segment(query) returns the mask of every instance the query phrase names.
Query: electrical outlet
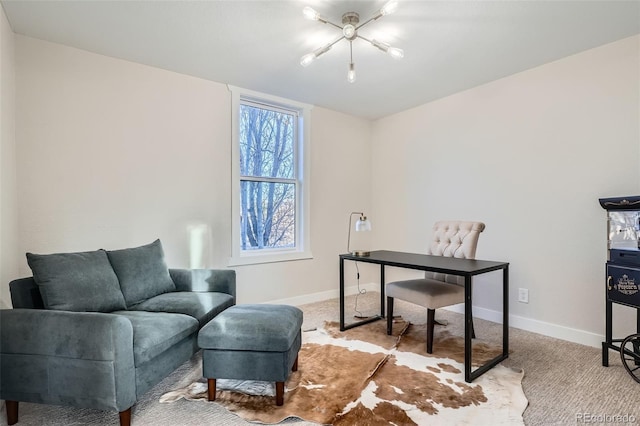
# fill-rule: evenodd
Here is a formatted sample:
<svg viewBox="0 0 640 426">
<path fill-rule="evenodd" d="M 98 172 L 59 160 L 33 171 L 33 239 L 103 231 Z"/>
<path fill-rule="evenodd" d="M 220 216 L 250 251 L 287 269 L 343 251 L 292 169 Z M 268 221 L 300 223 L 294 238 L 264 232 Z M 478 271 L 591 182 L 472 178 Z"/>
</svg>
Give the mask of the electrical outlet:
<svg viewBox="0 0 640 426">
<path fill-rule="evenodd" d="M 529 303 L 529 293 L 528 289 L 524 288 L 519 288 L 518 295 L 518 301 L 522 303 Z"/>
</svg>

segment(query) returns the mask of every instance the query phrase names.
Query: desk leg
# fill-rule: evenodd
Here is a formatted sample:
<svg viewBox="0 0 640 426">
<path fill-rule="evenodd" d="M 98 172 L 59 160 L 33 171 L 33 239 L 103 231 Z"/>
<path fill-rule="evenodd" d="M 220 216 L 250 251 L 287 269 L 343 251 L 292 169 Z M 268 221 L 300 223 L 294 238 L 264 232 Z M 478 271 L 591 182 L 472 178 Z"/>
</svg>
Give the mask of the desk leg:
<svg viewBox="0 0 640 426">
<path fill-rule="evenodd" d="M 465 276 L 465 330 L 464 334 L 465 342 L 465 381 L 469 383 L 472 381 L 471 373 L 472 363 L 472 342 L 471 338 L 472 332 L 472 280 L 471 276 Z"/>
<path fill-rule="evenodd" d="M 385 295 L 385 266 L 381 264 L 380 267 L 380 287 L 381 301 L 380 299 L 381 313 L 380 315 L 383 319 L 385 316 L 385 304 L 386 300 Z"/>
<path fill-rule="evenodd" d="M 340 307 L 340 331 L 345 331 L 345 294 L 344 271 L 344 259 L 340 258 L 340 285 L 339 289 Z"/>
<path fill-rule="evenodd" d="M 509 352 L 509 343 L 508 341 L 509 327 L 509 271 L 508 264 L 503 270 L 503 356 L 507 359 Z"/>
<path fill-rule="evenodd" d="M 470 382 L 507 358 L 509 353 L 508 332 L 508 294 L 509 296 L 508 288 L 509 284 L 508 273 L 508 265 L 503 268 L 503 348 L 502 353 L 493 359 L 488 361 L 474 371 L 471 371 L 472 352 L 471 339 L 471 329 L 472 325 L 471 320 L 472 293 L 471 288 L 471 277 L 465 277 L 465 381 Z"/>
<path fill-rule="evenodd" d="M 339 290 L 340 308 L 340 319 L 339 323 L 340 327 L 340 331 L 344 331 L 382 319 L 384 316 L 385 306 L 384 283 L 384 266 L 381 264 L 381 310 L 382 314 L 380 316 L 376 315 L 358 322 L 352 322 L 348 324 L 345 323 L 345 283 L 344 258 L 340 257 L 340 286 Z M 349 259 L 353 261 L 357 259 Z"/>
</svg>

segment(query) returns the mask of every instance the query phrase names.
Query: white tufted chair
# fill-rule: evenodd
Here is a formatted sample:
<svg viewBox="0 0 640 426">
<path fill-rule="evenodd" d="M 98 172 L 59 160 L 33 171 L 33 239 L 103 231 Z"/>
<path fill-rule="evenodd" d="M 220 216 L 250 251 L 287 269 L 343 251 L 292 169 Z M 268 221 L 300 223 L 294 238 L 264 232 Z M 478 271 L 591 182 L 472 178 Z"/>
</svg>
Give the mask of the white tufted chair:
<svg viewBox="0 0 640 426">
<path fill-rule="evenodd" d="M 425 279 L 418 279 L 399 281 L 387 283 L 385 289 L 387 297 L 387 334 L 392 334 L 393 312 L 393 303 L 396 298 L 427 308 L 427 353 L 432 353 L 435 316 L 435 309 L 464 302 L 465 289 L 463 277 L 430 272 L 425 272 Z M 479 235 L 485 229 L 485 224 L 481 222 L 459 221 L 440 221 L 435 223 L 433 237 L 426 254 L 440 256 L 470 259 L 474 259 Z"/>
</svg>

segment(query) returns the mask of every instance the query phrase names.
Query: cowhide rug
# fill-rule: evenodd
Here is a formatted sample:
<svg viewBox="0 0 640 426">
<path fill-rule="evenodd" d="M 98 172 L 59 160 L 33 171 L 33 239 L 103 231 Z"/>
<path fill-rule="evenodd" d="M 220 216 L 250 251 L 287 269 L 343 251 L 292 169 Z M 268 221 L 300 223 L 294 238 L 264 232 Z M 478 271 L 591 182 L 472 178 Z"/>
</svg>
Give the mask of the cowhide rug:
<svg viewBox="0 0 640 426">
<path fill-rule="evenodd" d="M 295 417 L 322 424 L 345 425 L 523 425 L 522 414 L 528 403 L 520 384 L 525 373 L 498 365 L 471 383 L 464 382 L 464 342 L 461 337 L 453 336 L 436 326 L 433 355 L 425 354 L 426 326 L 410 324 L 401 320 L 395 323 L 393 336 L 386 336 L 386 321 L 378 321 L 340 333 L 337 323 L 326 323 L 324 328 L 303 333 L 303 346 L 299 355 L 299 369 L 287 380 L 283 407 L 277 407 L 274 400 L 275 390 L 272 383 L 217 380 L 218 390 L 215 402 L 249 421 L 273 424 L 290 417 Z M 172 402 L 181 398 L 207 401 L 206 379 L 203 378 L 185 388 L 166 393 L 161 397 L 160 402 Z M 473 361 L 480 363 L 499 355 L 501 351 L 475 339 L 473 347 Z"/>
</svg>

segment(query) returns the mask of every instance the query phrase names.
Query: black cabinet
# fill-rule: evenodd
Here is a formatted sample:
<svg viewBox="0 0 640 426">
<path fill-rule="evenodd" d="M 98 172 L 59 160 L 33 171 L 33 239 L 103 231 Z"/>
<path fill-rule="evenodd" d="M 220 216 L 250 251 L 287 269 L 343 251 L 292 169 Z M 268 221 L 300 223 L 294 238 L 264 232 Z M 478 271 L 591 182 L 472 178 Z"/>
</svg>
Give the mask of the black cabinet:
<svg viewBox="0 0 640 426">
<path fill-rule="evenodd" d="M 640 268 L 627 267 L 613 264 L 609 262 L 606 267 L 607 271 L 607 300 L 632 307 L 640 307 L 640 294 L 638 286 L 640 283 Z"/>
<path fill-rule="evenodd" d="M 607 253 L 605 292 L 605 340 L 602 344 L 602 366 L 608 366 L 609 350 L 620 351 L 620 344 L 625 338 L 613 338 L 613 303 L 636 309 L 636 330 L 640 334 L 640 207 L 640 196 L 609 198 L 599 200 L 602 207 L 607 210 L 607 226 L 608 230 Z"/>
</svg>

